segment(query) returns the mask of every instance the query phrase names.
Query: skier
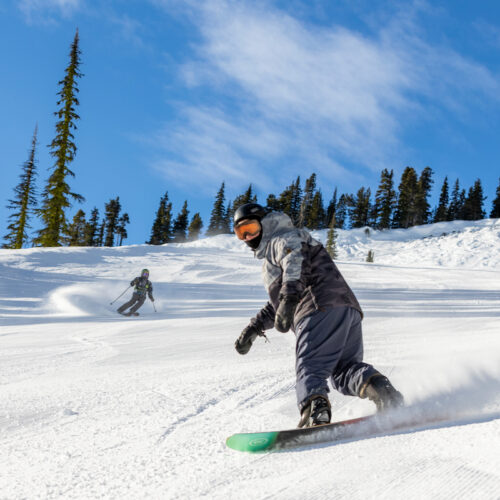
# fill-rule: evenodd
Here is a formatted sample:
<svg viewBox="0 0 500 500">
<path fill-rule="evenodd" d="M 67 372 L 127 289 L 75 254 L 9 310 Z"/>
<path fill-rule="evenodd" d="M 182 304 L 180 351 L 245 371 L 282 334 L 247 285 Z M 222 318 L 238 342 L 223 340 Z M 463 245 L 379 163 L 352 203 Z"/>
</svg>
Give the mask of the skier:
<svg viewBox="0 0 500 500">
<path fill-rule="evenodd" d="M 131 299 L 127 302 L 118 308 L 117 312 L 126 316 L 138 315 L 137 311 L 144 303 L 146 299 L 146 294 L 148 295 L 150 300 L 154 303 L 153 293 L 153 287 L 151 281 L 149 281 L 149 270 L 144 268 L 141 272 L 141 276 L 135 278 L 130 282 L 130 286 L 135 286 L 135 288 Z M 130 309 L 127 313 L 123 312 L 130 307 Z"/>
<path fill-rule="evenodd" d="M 274 326 L 279 332 L 286 332 L 291 328 L 296 334 L 296 392 L 298 405 L 301 416 L 298 427 L 309 427 L 329 423 L 331 418 L 331 407 L 328 398 L 328 379 L 336 390 L 343 394 L 371 399 L 380 411 L 403 405 L 403 396 L 392 385 L 389 380 L 369 364 L 363 362 L 362 322 L 362 310 L 354 294 L 340 273 L 327 251 L 320 242 L 312 238 L 307 230 L 295 228 L 288 215 L 278 212 L 270 212 L 257 203 L 248 203 L 238 208 L 234 215 L 234 229 L 236 236 L 252 249 L 256 257 L 263 260 L 263 278 L 270 300 L 250 322 L 234 343 L 238 353 L 247 354 L 257 336 L 265 336 L 264 331 Z"/>
</svg>

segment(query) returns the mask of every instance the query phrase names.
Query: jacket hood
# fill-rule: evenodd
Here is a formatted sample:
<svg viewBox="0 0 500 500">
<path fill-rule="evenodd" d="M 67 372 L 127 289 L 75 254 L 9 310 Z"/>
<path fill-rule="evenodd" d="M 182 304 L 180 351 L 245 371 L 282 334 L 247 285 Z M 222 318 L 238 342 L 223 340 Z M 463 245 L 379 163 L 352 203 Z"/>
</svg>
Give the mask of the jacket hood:
<svg viewBox="0 0 500 500">
<path fill-rule="evenodd" d="M 262 233 L 262 238 L 260 243 L 255 252 L 255 256 L 260 259 L 265 258 L 266 249 L 269 242 L 272 238 L 296 229 L 289 216 L 284 213 L 278 212 L 272 212 L 261 219 Z"/>
</svg>

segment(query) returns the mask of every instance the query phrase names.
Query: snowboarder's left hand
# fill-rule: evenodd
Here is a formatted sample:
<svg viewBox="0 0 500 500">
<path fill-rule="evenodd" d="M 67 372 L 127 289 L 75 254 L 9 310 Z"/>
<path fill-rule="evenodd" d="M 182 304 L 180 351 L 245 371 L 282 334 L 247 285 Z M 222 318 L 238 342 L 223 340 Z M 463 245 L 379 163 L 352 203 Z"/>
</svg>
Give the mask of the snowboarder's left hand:
<svg viewBox="0 0 500 500">
<path fill-rule="evenodd" d="M 283 296 L 281 297 L 279 306 L 276 312 L 274 326 L 278 331 L 283 333 L 287 332 L 290 328 L 293 322 L 295 311 L 300 300 L 297 296 L 293 295 L 289 295 L 287 296 Z"/>
</svg>

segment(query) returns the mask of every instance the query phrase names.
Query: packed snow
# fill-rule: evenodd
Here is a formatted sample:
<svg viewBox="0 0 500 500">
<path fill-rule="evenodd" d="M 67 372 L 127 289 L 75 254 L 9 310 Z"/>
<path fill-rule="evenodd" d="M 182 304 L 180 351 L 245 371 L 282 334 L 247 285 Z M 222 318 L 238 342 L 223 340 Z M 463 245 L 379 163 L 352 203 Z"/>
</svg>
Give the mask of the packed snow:
<svg viewBox="0 0 500 500">
<path fill-rule="evenodd" d="M 139 245 L 116 248 L 75 248 L 0 250 L 0 499 L 102 498 L 213 499 L 393 499 L 500 499 L 500 218 L 482 221 L 441 223 L 404 230 L 377 231 L 361 229 L 339 232 L 337 265 L 359 298 L 364 311 L 365 360 L 389 376 L 396 387 L 403 392 L 410 411 L 445 417 L 440 423 L 425 423 L 416 429 L 271 453 L 247 454 L 228 449 L 224 441 L 232 433 L 294 428 L 298 420 L 294 389 L 294 335 L 268 331 L 269 343 L 259 338 L 248 355 L 240 356 L 234 349 L 234 340 L 267 299 L 260 275 L 261 264 L 244 245 L 228 234 L 189 243 L 158 246 Z M 147 300 L 136 319 L 116 315 L 116 308 L 130 297 L 129 281 L 145 267 L 150 269 L 157 309 Z M 357 417 L 375 412 L 371 402 L 330 392 L 334 419 Z M 327 231 L 317 231 L 314 236 L 325 242 Z M 374 263 L 365 262 L 369 250 L 374 251 Z"/>
</svg>

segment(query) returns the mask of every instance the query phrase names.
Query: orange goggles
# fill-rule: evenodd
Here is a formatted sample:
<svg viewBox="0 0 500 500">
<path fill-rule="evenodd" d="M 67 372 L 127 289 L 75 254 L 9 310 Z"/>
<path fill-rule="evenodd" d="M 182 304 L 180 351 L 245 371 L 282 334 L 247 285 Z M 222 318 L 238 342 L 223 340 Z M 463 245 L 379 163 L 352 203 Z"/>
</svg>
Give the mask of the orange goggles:
<svg viewBox="0 0 500 500">
<path fill-rule="evenodd" d="M 258 234 L 261 230 L 261 226 L 258 220 L 245 220 L 240 222 L 234 227 L 234 231 L 237 237 L 241 240 L 245 240 L 247 235 L 254 236 Z"/>
</svg>

